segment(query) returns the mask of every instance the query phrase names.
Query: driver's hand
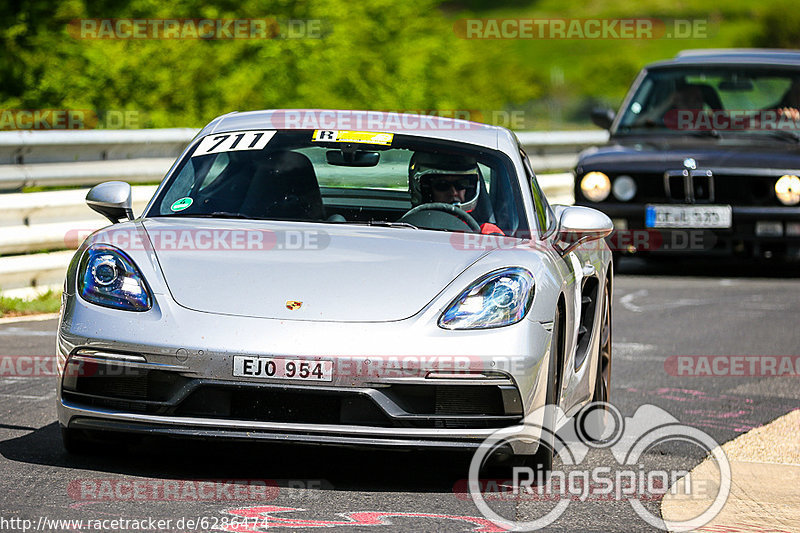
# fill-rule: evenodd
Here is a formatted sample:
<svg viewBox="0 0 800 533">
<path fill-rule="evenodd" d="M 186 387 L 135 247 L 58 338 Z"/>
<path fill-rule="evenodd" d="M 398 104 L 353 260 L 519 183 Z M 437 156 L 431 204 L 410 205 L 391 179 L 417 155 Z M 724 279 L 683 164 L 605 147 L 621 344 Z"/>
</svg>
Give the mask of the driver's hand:
<svg viewBox="0 0 800 533">
<path fill-rule="evenodd" d="M 800 111 L 796 108 L 787 107 L 779 109 L 779 114 L 786 116 L 790 118 L 795 121 L 800 120 Z"/>
</svg>

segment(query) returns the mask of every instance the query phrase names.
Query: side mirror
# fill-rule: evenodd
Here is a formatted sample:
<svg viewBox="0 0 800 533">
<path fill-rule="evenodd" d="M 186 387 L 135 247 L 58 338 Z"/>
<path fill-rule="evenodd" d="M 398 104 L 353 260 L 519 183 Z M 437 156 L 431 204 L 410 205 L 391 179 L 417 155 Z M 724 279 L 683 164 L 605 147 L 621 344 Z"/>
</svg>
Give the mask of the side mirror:
<svg viewBox="0 0 800 533">
<path fill-rule="evenodd" d="M 613 110 L 606 108 L 596 108 L 591 111 L 590 117 L 593 123 L 598 126 L 604 129 L 610 129 L 611 126 L 616 116 L 615 112 Z"/>
<path fill-rule="evenodd" d="M 614 228 L 611 219 L 603 213 L 592 208 L 577 206 L 570 206 L 560 210 L 559 234 L 558 238 L 563 244 L 562 255 L 567 253 L 576 247 L 587 242 L 603 239 L 612 233 Z"/>
<path fill-rule="evenodd" d="M 119 181 L 109 181 L 97 185 L 90 190 L 86 197 L 86 203 L 90 208 L 106 217 L 114 224 L 125 218 L 132 221 L 134 217 L 132 209 L 132 192 L 131 187 L 128 183 Z"/>
</svg>

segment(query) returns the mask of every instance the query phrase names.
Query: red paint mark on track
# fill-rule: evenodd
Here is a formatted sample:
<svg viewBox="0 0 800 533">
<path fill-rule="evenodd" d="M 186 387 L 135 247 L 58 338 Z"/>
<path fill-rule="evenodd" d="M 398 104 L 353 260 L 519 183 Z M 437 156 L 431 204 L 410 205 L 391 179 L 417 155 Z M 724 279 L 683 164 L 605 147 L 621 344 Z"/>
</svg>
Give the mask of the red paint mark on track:
<svg viewBox="0 0 800 533">
<path fill-rule="evenodd" d="M 301 508 L 270 506 L 253 507 L 229 510 L 225 512 L 248 520 L 246 525 L 235 524 L 222 529 L 226 531 L 240 533 L 260 533 L 272 527 L 303 528 L 315 528 L 369 526 L 388 526 L 393 524 L 388 518 L 395 517 L 441 519 L 456 520 L 473 524 L 475 533 L 498 533 L 508 531 L 499 527 L 485 518 L 467 516 L 421 513 L 389 512 L 374 511 L 337 513 L 344 520 L 327 520 L 292 518 L 284 516 L 273 516 L 277 513 L 284 513 L 306 510 Z"/>
</svg>

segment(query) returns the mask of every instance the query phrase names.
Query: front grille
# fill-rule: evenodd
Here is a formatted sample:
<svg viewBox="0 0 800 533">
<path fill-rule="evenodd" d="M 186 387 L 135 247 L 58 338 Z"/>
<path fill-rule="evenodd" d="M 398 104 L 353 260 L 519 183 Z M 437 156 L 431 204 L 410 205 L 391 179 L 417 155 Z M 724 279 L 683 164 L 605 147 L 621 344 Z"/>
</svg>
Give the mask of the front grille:
<svg viewBox="0 0 800 533">
<path fill-rule="evenodd" d="M 693 173 L 691 177 L 693 190 L 692 192 L 693 198 L 695 202 L 712 201 L 714 200 L 714 186 L 712 173 L 709 171 L 698 173 Z"/>
<path fill-rule="evenodd" d="M 664 186 L 666 198 L 671 201 L 677 203 L 709 203 L 714 201 L 714 176 L 710 170 L 680 170 L 678 171 L 667 171 L 664 175 Z"/>
<path fill-rule="evenodd" d="M 510 426 L 514 421 L 493 419 L 452 419 L 461 415 L 472 415 L 494 417 L 505 417 L 500 389 L 492 386 L 391 386 L 380 390 L 409 414 L 398 418 L 389 417 L 369 396 L 354 392 L 318 389 L 311 390 L 283 389 L 275 387 L 248 387 L 212 385 L 201 385 L 175 409 L 174 416 L 199 417 L 221 417 L 239 420 L 338 425 L 358 425 L 378 427 L 420 427 L 425 428 L 442 427 L 485 428 Z"/>
<path fill-rule="evenodd" d="M 493 414 L 504 415 L 501 395 L 499 390 L 493 387 L 477 386 L 435 386 L 435 415 L 453 415 L 464 414 L 468 415 Z"/>
<path fill-rule="evenodd" d="M 141 369 L 112 361 L 94 361 L 70 359 L 66 366 L 63 381 L 63 389 L 66 393 L 110 399 L 157 402 L 168 402 L 184 386 L 191 380 L 173 372 Z"/>
<path fill-rule="evenodd" d="M 687 196 L 685 187 L 686 177 L 682 174 L 677 175 L 667 175 L 667 184 L 666 193 L 668 198 L 675 201 L 684 202 Z"/>
<path fill-rule="evenodd" d="M 639 173 L 624 172 L 608 174 L 612 181 L 620 174 L 630 175 L 636 183 L 637 191 L 631 204 L 690 203 L 690 198 L 697 203 L 730 204 L 740 206 L 784 206 L 776 198 L 774 190 L 775 183 L 780 176 L 763 176 L 739 174 L 727 174 L 723 171 L 709 170 L 693 171 L 694 175 L 691 181 L 691 188 L 687 189 L 682 171 L 677 170 L 664 173 L 647 172 Z M 576 179 L 576 200 L 584 198 Z M 615 201 L 612 195 L 608 201 Z M 587 205 L 588 199 L 581 204 Z M 595 204 L 602 209 L 602 204 Z M 711 171 L 711 175 L 703 174 Z"/>
<path fill-rule="evenodd" d="M 387 427 L 391 425 L 385 414 L 369 399 L 357 394 L 344 394 L 334 391 L 303 391 L 287 389 L 254 387 L 241 388 L 234 386 L 200 386 L 175 409 L 174 415 L 190 417 L 223 417 L 227 419 L 268 422 L 302 423 L 315 424 L 348 424 Z"/>
<path fill-rule="evenodd" d="M 716 201 L 720 203 L 751 206 L 782 206 L 775 196 L 774 186 L 779 176 L 772 177 L 768 176 L 724 175 L 717 174 L 717 180 Z"/>
<path fill-rule="evenodd" d="M 381 390 L 399 406 L 410 413 L 423 415 L 427 414 L 444 416 L 453 415 L 478 415 L 501 416 L 506 414 L 504 408 L 501 391 L 498 387 L 482 385 L 395 385 Z"/>
</svg>

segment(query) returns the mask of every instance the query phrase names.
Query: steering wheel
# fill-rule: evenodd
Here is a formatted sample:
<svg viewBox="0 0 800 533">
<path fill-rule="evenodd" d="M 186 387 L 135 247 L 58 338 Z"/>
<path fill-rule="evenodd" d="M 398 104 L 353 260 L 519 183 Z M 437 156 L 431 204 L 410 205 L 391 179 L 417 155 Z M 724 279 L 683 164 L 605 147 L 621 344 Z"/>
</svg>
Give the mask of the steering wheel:
<svg viewBox="0 0 800 533">
<path fill-rule="evenodd" d="M 477 233 L 481 233 L 481 228 L 474 218 L 468 213 L 459 207 L 451 204 L 436 202 L 431 203 L 425 203 L 413 208 L 402 216 L 400 221 L 427 211 L 434 211 L 443 212 L 457 218 L 463 222 L 473 231 Z"/>
</svg>

